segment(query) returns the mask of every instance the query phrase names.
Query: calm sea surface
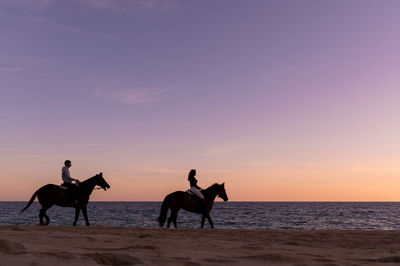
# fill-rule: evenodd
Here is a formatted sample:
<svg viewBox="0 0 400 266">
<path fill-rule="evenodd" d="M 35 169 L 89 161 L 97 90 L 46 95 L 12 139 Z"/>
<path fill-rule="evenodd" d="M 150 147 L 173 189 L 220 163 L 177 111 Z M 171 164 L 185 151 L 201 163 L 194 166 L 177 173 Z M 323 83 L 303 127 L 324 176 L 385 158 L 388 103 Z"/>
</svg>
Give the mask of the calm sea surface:
<svg viewBox="0 0 400 266">
<path fill-rule="evenodd" d="M 328 202 L 216 202 L 211 214 L 216 228 L 244 228 L 279 229 L 382 229 L 386 230 L 393 229 L 400 229 L 400 203 L 381 203 L 340 202 L 340 203 Z M 93 225 L 135 227 L 157 227 L 157 219 L 160 210 L 161 202 L 90 202 L 88 208 L 89 221 Z M 36 201 L 29 209 L 22 214 L 18 212 L 25 206 L 26 202 L 0 202 L 0 225 L 37 225 L 39 205 Z M 51 220 L 51 225 L 71 225 L 74 217 L 74 209 L 54 206 L 47 212 Z M 178 216 L 178 227 L 185 228 L 195 228 L 200 226 L 200 215 L 191 213 L 181 210 Z M 81 214 L 78 224 L 84 226 L 84 220 Z M 205 227 L 209 227 L 207 220 Z"/>
</svg>

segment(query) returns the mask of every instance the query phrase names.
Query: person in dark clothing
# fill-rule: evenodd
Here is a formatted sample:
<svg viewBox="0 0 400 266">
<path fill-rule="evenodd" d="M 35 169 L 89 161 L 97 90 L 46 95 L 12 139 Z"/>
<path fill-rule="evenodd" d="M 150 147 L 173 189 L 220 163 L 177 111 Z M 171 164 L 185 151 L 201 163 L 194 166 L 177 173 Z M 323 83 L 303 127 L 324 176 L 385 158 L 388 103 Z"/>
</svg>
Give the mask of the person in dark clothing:
<svg viewBox="0 0 400 266">
<path fill-rule="evenodd" d="M 189 173 L 188 178 L 189 183 L 190 181 L 190 191 L 195 195 L 201 199 L 203 201 L 204 201 L 204 197 L 202 193 L 200 192 L 201 188 L 197 185 L 197 179 L 195 178 L 196 174 L 196 170 L 194 169 L 192 169 Z"/>
</svg>

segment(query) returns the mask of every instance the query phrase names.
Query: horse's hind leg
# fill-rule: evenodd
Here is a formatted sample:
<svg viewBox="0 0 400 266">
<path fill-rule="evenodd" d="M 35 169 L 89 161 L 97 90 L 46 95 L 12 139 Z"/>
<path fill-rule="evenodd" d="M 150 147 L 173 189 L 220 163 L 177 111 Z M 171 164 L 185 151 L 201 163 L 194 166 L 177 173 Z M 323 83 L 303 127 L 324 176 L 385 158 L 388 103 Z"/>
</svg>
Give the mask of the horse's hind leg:
<svg viewBox="0 0 400 266">
<path fill-rule="evenodd" d="M 204 214 L 202 215 L 201 224 L 201 228 L 205 227 L 204 226 L 206 215 Z"/>
<path fill-rule="evenodd" d="M 172 216 L 170 215 L 167 220 L 167 228 L 170 228 L 170 225 L 172 220 Z"/>
<path fill-rule="evenodd" d="M 177 227 L 177 211 L 175 210 L 171 210 L 171 213 L 168 219 L 167 228 L 169 228 L 171 223 L 172 221 L 174 226 L 176 229 Z"/>
<path fill-rule="evenodd" d="M 168 219 L 168 228 L 171 222 L 172 221 L 175 228 L 177 228 L 177 215 L 179 210 L 171 210 L 171 213 L 169 218 Z"/>
<path fill-rule="evenodd" d="M 46 224 L 47 226 L 50 222 L 50 219 L 48 215 L 45 213 L 44 212 L 44 216 L 46 220 Z"/>
<path fill-rule="evenodd" d="M 212 229 L 213 228 L 214 228 L 213 222 L 211 218 L 210 214 L 208 214 L 207 217 L 209 223 Z"/>
<path fill-rule="evenodd" d="M 39 217 L 41 226 L 42 225 L 48 225 L 50 223 L 50 219 L 47 215 L 46 212 L 51 206 L 51 205 L 49 206 L 44 206 L 46 207 L 42 206 L 42 208 L 40 210 Z M 46 220 L 46 223 L 43 222 L 43 216 Z"/>
<path fill-rule="evenodd" d="M 177 212 L 173 217 L 173 223 L 175 228 L 177 228 Z"/>
<path fill-rule="evenodd" d="M 38 200 L 42 208 L 40 209 L 39 216 L 40 224 L 43 225 L 48 225 L 50 222 L 50 218 L 47 216 L 46 211 L 53 206 L 54 202 L 53 204 L 52 201 L 47 198 L 46 194 L 40 194 L 39 192 L 38 199 Z M 46 223 L 43 222 L 43 218 L 47 219 L 46 220 Z"/>
<path fill-rule="evenodd" d="M 44 211 L 43 213 L 42 208 L 39 213 L 39 218 L 41 226 L 42 225 L 44 225 L 43 219 L 44 215 Z"/>
</svg>

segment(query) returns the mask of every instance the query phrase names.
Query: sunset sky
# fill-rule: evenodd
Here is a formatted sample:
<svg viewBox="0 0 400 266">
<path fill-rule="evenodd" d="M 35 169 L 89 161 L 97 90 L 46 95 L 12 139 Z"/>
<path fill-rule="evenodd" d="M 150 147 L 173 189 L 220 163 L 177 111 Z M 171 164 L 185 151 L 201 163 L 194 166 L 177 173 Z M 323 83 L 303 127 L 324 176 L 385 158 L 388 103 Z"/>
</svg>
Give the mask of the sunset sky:
<svg viewBox="0 0 400 266">
<path fill-rule="evenodd" d="M 191 168 L 197 169 L 199 185 L 203 187 L 224 182 L 231 201 L 399 201 L 400 194 L 400 1 L 338 0 L 333 1 L 281 0 L 224 0 L 218 1 L 130 0 L 19 0 L 0 0 L 0 200 L 28 200 L 35 190 L 48 183 L 60 184 L 62 163 L 68 158 L 72 161 L 71 176 L 84 180 L 102 171 L 111 188 L 108 192 L 95 191 L 92 200 L 160 201 L 169 192 L 188 189 L 187 173 Z"/>
</svg>

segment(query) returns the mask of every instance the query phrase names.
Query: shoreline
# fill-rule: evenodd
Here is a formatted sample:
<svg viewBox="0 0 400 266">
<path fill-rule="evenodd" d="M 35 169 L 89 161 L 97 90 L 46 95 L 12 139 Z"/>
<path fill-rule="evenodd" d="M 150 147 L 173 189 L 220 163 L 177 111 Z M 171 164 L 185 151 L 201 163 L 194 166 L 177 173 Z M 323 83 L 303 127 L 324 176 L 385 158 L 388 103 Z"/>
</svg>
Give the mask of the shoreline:
<svg viewBox="0 0 400 266">
<path fill-rule="evenodd" d="M 315 265 L 394 265 L 400 263 L 400 230 L 281 230 L 259 229 L 190 229 L 186 228 L 178 229 L 92 226 L 94 227 L 50 226 L 7 226 L 0 226 L 0 259 L 3 265 L 147 265 Z"/>
</svg>

